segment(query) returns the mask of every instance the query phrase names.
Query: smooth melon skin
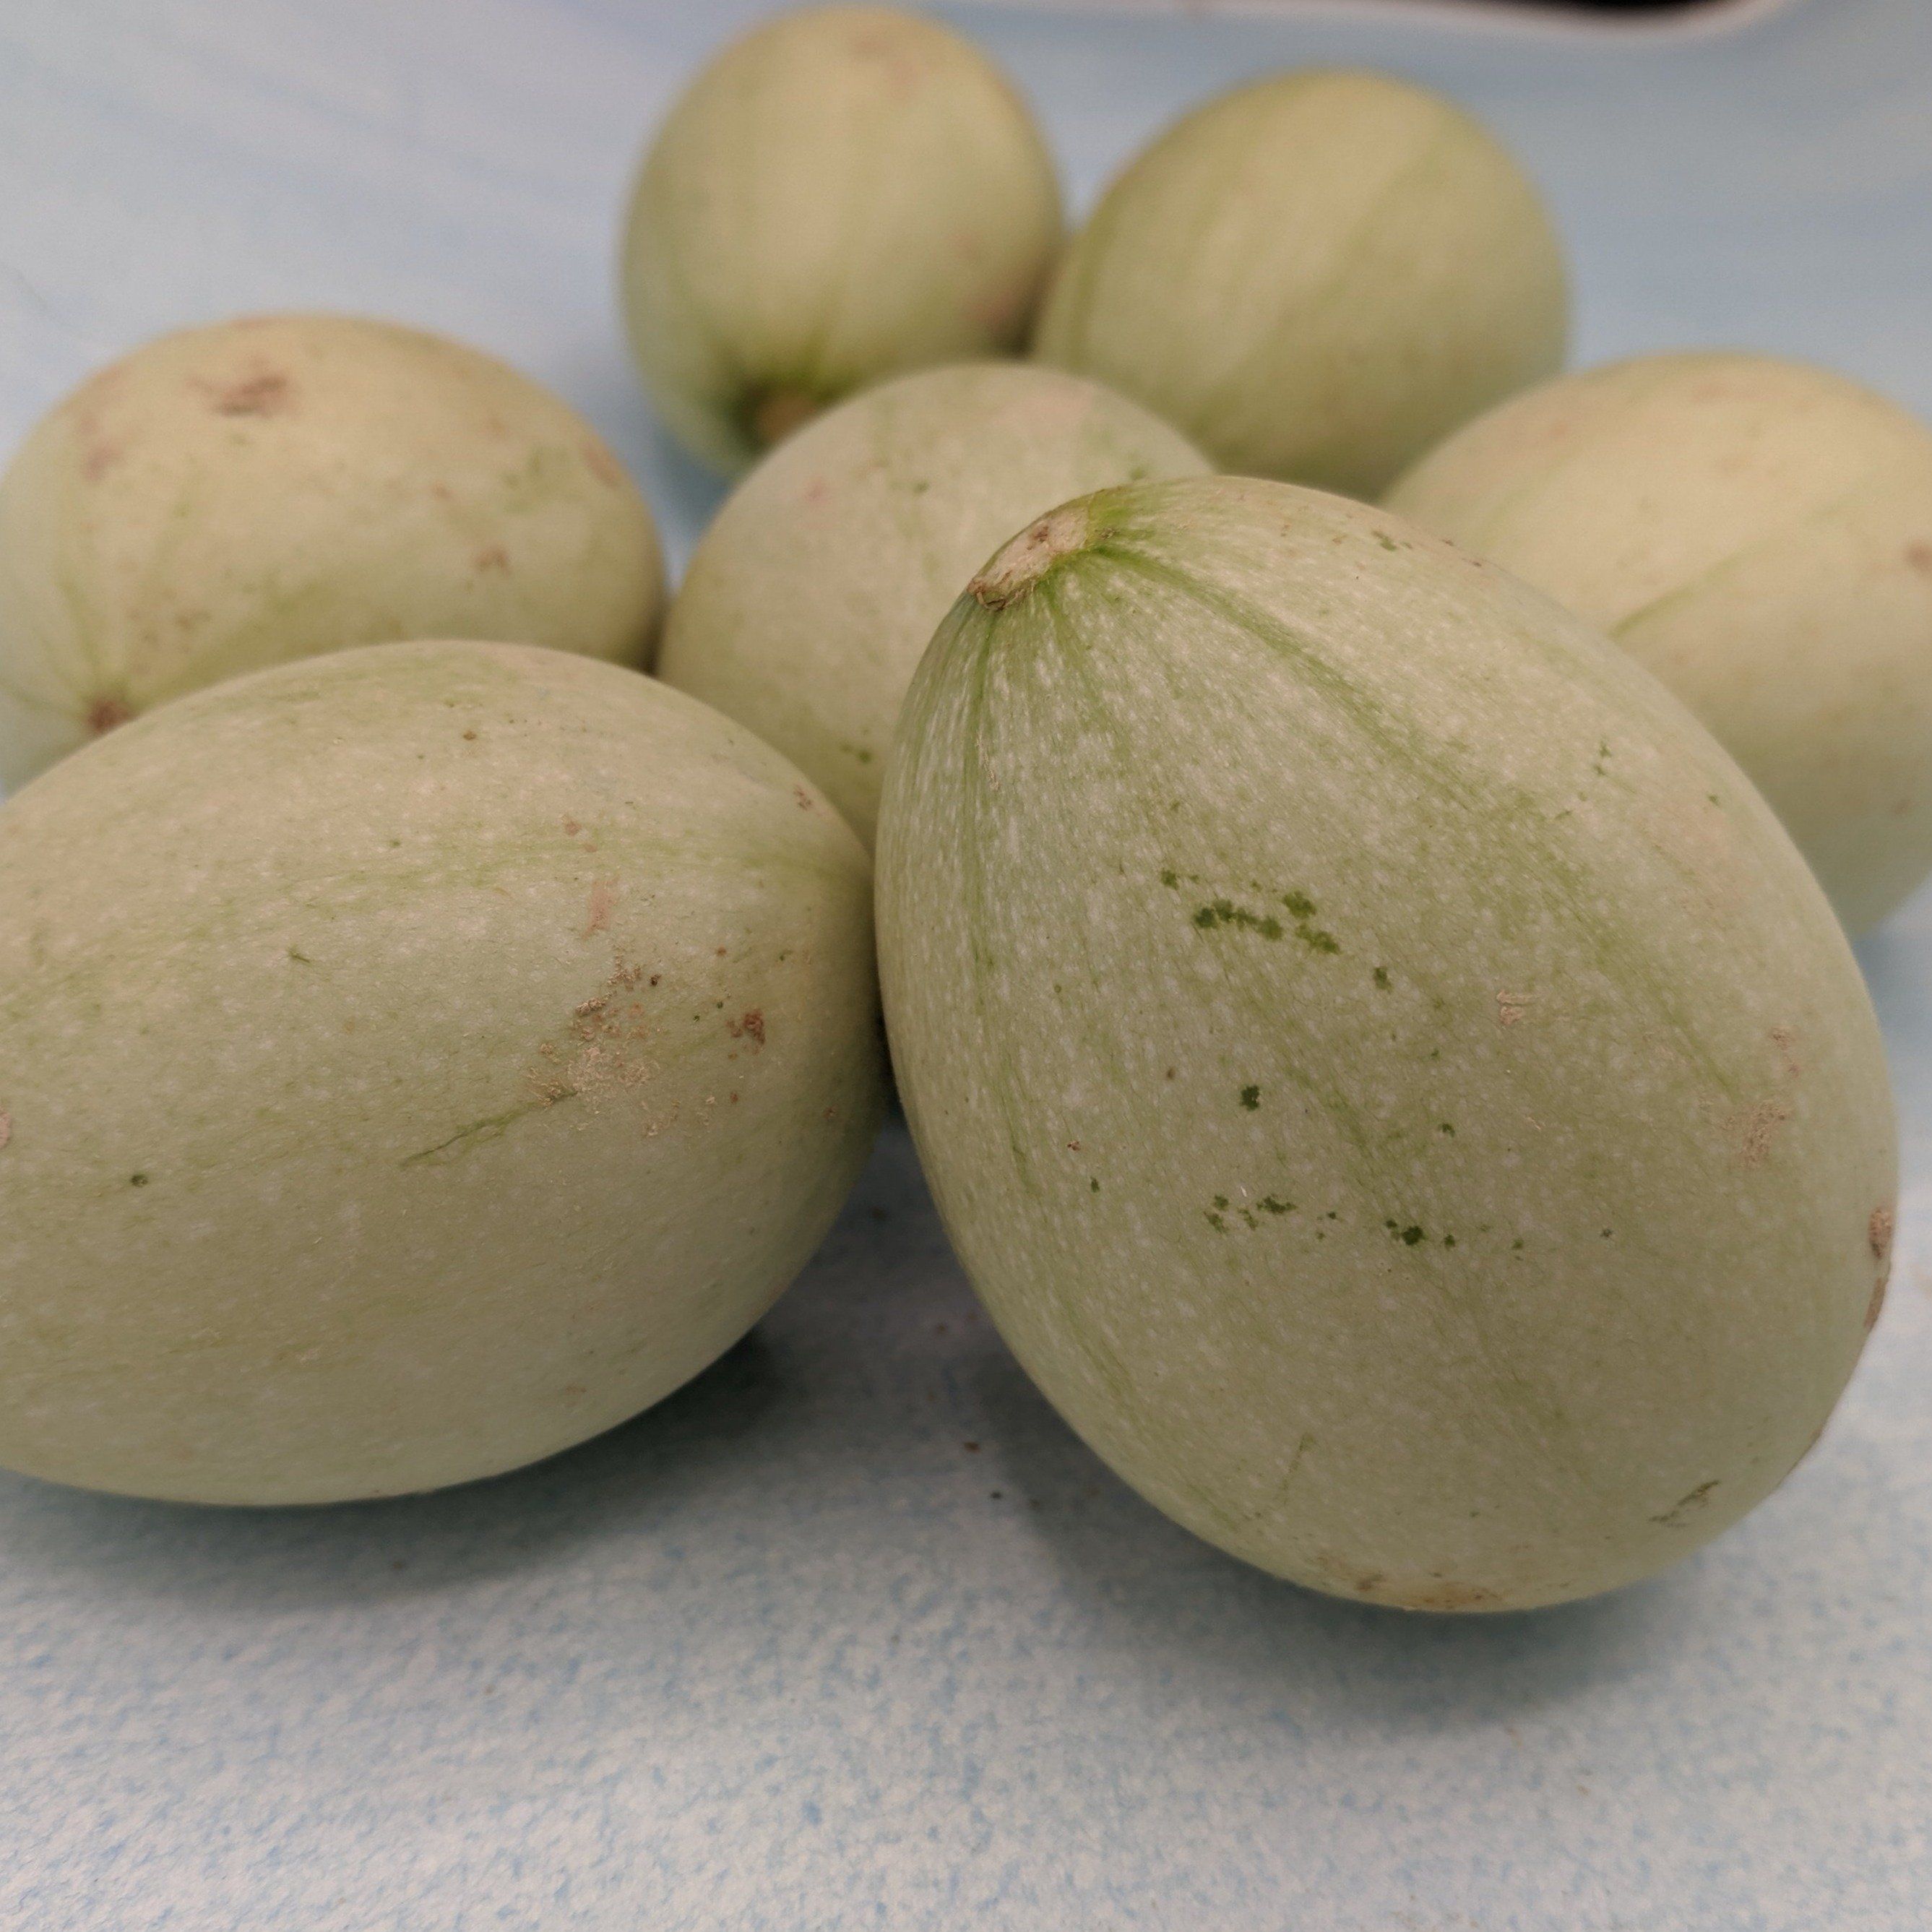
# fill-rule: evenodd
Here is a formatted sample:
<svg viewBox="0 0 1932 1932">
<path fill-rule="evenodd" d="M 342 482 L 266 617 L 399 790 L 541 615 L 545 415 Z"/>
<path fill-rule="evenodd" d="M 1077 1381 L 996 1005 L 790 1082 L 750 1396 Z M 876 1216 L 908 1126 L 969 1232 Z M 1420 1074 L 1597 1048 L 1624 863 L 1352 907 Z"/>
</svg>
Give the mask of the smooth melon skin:
<svg viewBox="0 0 1932 1932">
<path fill-rule="evenodd" d="M 868 383 L 914 369 L 1019 349 L 1063 235 L 1059 190 L 1051 155 L 1025 104 L 1006 76 L 970 42 L 925 16 L 874 5 L 827 5 L 786 11 L 730 44 L 703 70 L 672 109 L 643 159 L 626 218 L 619 272 L 620 297 L 639 374 L 668 428 L 693 454 L 720 471 L 736 472 L 821 409 Z"/>
<path fill-rule="evenodd" d="M 810 1255 L 862 1165 L 882 1106 L 866 855 L 821 796 L 769 748 L 693 700 L 627 670 L 533 647 L 437 642 L 371 647 L 260 674 L 178 701 L 60 765 L 0 810 L 0 1464 L 66 1484 L 224 1504 L 310 1502 L 416 1491 L 505 1470 L 574 1444 L 657 1402 L 741 1336 Z"/>
<path fill-rule="evenodd" d="M 1568 280 L 1561 244 L 1535 188 L 1484 126 L 1441 97 L 1378 73 L 1313 70 L 1272 76 L 1224 94 L 1181 118 L 1129 165 L 1066 250 L 1043 302 L 1034 350 L 1040 359 L 1092 376 L 1142 401 L 1190 436 L 1219 468 L 1373 496 L 1421 452 L 1474 414 L 1561 367 L 1568 332 Z"/>
<path fill-rule="evenodd" d="M 750 726 L 818 782 L 868 844 L 898 708 L 926 644 L 964 584 L 998 544 L 1059 502 L 1112 484 L 1204 471 L 1208 465 L 1184 438 L 1137 405 L 1080 377 L 1023 364 L 980 364 L 920 372 L 867 390 L 808 426 L 770 454 L 726 502 L 698 546 L 668 616 L 658 674 Z"/>
<path fill-rule="evenodd" d="M 417 329 L 338 315 L 285 315 L 231 321 L 159 338 L 91 377 L 36 426 L 0 481 L 0 789 L 13 788 L 80 745 L 164 700 L 230 676 L 343 646 L 428 636 L 466 636 L 535 643 L 634 665 L 644 663 L 656 638 L 664 590 L 659 541 L 645 502 L 600 437 L 564 402 L 493 357 Z"/>
<path fill-rule="evenodd" d="M 1659 683 L 1540 593 L 1382 511 L 1268 482 L 1206 478 L 1108 490 L 1053 512 L 994 560 L 942 626 L 909 693 L 884 800 L 876 861 L 883 988 L 899 1088 L 939 1206 L 976 1289 L 1023 1364 L 1066 1418 L 1121 1475 L 1180 1523 L 1262 1568 L 1334 1593 L 1415 1609 L 1502 1610 L 1587 1595 L 1657 1571 L 1732 1522 L 1778 1484 L 1822 1427 L 1876 1315 L 1888 1262 L 1896 1178 L 1893 1117 L 1876 1025 L 1840 928 L 1786 836 L 1736 766 Z"/>
<path fill-rule="evenodd" d="M 1601 628 L 1677 692 L 1731 752 L 1778 812 L 1853 933 L 1882 920 L 1932 871 L 1932 430 L 1881 397 L 1828 371 L 1763 355 L 1695 352 L 1635 358 L 1563 379 L 1515 398 L 1460 431 L 1402 478 L 1387 499 L 1392 508 L 1504 566 Z"/>
</svg>

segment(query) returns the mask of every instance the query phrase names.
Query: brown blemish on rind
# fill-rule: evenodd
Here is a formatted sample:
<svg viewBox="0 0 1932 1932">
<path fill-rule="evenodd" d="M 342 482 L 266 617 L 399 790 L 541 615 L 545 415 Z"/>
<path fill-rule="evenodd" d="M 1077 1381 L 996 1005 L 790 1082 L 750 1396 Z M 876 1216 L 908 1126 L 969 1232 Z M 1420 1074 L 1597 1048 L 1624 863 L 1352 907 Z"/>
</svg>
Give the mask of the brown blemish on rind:
<svg viewBox="0 0 1932 1932">
<path fill-rule="evenodd" d="M 86 728 L 92 736 L 100 736 L 131 721 L 136 714 L 134 708 L 125 698 L 118 696 L 101 696 L 91 701 L 85 713 Z"/>
<path fill-rule="evenodd" d="M 1496 994 L 1498 1024 L 1506 1028 L 1515 1025 L 1523 1018 L 1534 996 L 1529 994 L 1498 991 Z"/>
<path fill-rule="evenodd" d="M 105 441 L 94 442 L 87 449 L 82 460 L 82 472 L 85 480 L 91 483 L 99 482 L 118 461 L 123 452 L 119 446 Z"/>
<path fill-rule="evenodd" d="M 582 448 L 586 465 L 598 480 L 612 488 L 620 488 L 624 480 L 624 472 L 610 451 L 599 440 L 587 438 Z"/>
<path fill-rule="evenodd" d="M 0 1109 L 0 1149 L 4 1149 L 10 1142 L 12 1136 L 13 1123 L 10 1113 Z"/>
<path fill-rule="evenodd" d="M 1894 1220 L 1892 1210 L 1882 1205 L 1873 1210 L 1868 1223 L 1868 1243 L 1876 1260 L 1889 1268 Z"/>
<path fill-rule="evenodd" d="M 1392 1579 L 1379 1571 L 1363 1571 L 1327 1552 L 1316 1556 L 1316 1566 L 1350 1593 L 1376 1604 L 1409 1610 L 1453 1612 L 1505 1607 L 1502 1595 L 1492 1587 L 1435 1576 L 1413 1579 Z"/>
<path fill-rule="evenodd" d="M 780 386 L 768 390 L 752 401 L 744 418 L 754 440 L 761 446 L 769 447 L 782 441 L 818 414 L 822 406 L 820 399 L 800 388 Z"/>
<path fill-rule="evenodd" d="M 614 1095 L 642 1088 L 654 1074 L 656 1065 L 639 1050 L 651 1034 L 642 1004 L 620 997 L 638 985 L 643 969 L 619 964 L 604 992 L 584 1002 L 573 1010 L 569 1026 L 569 1059 L 559 1068 L 559 1048 L 547 1042 L 538 1050 L 550 1067 L 527 1069 L 526 1076 L 542 1103 L 547 1105 L 577 1098 L 593 1109 Z M 675 1110 L 668 1119 L 646 1124 L 646 1133 L 655 1133 L 676 1118 Z"/>
<path fill-rule="evenodd" d="M 1034 308 L 1039 292 L 1040 278 L 1036 272 L 1010 278 L 969 304 L 968 313 L 998 342 L 1013 341 L 1023 332 L 1026 320 Z"/>
<path fill-rule="evenodd" d="M 1408 1610 L 1444 1612 L 1456 1612 L 1501 1606 L 1500 1594 L 1490 1587 L 1444 1580 L 1414 1585 L 1382 1583 L 1378 1600 Z"/>
<path fill-rule="evenodd" d="M 1707 1502 L 1712 1492 L 1720 1484 L 1714 1478 L 1697 1485 L 1667 1510 L 1649 1519 L 1654 1525 L 1673 1528 L 1682 1528 L 1688 1513 L 1700 1508 Z"/>
<path fill-rule="evenodd" d="M 610 1096 L 645 1086 L 657 1070 L 639 1049 L 650 1033 L 642 1003 L 621 999 L 644 977 L 642 968 L 618 962 L 602 992 L 582 1003 L 572 1011 L 566 1049 L 546 1040 L 536 1048 L 542 1064 L 524 1070 L 532 1097 L 520 1106 L 467 1126 L 436 1145 L 413 1154 L 400 1164 L 406 1167 L 459 1159 L 475 1147 L 498 1138 L 526 1115 L 572 1100 L 594 1112 Z M 664 1118 L 642 1122 L 643 1133 L 652 1136 L 676 1122 L 678 1110 L 674 1106 Z"/>
<path fill-rule="evenodd" d="M 1739 1158 L 1747 1169 L 1761 1167 L 1768 1157 L 1778 1128 L 1793 1117 L 1793 1109 L 1787 1102 L 1768 1098 L 1748 1109 L 1743 1116 L 1739 1127 Z"/>
<path fill-rule="evenodd" d="M 925 82 L 931 64 L 898 21 L 888 17 L 877 22 L 866 21 L 860 24 L 846 43 L 851 53 L 858 59 L 874 63 L 884 70 L 890 84 L 903 94 L 916 92 Z"/>
<path fill-rule="evenodd" d="M 1864 1328 L 1868 1334 L 1875 1327 L 1882 1309 L 1891 1274 L 1894 1217 L 1891 1208 L 1883 1206 L 1874 1209 L 1868 1222 L 1868 1243 L 1878 1270 L 1864 1318 Z"/>
<path fill-rule="evenodd" d="M 263 418 L 287 413 L 293 406 L 293 388 L 289 377 L 280 371 L 266 370 L 223 385 L 201 384 L 210 395 L 214 412 L 224 416 Z"/>
<path fill-rule="evenodd" d="M 1794 1079 L 1799 1076 L 1803 1069 L 1796 1052 L 1796 1036 L 1791 1029 L 1782 1026 L 1770 1028 L 1768 1036 L 1780 1053 L 1786 1074 Z"/>
<path fill-rule="evenodd" d="M 587 921 L 582 936 L 587 939 L 608 928 L 614 904 L 618 880 L 613 878 L 595 879 L 591 885 L 589 898 Z"/>
<path fill-rule="evenodd" d="M 766 1034 L 764 1018 L 761 1010 L 754 1009 L 747 1011 L 740 1019 L 728 1022 L 728 1030 L 733 1039 L 749 1037 L 756 1047 L 762 1047 L 765 1041 Z"/>
<path fill-rule="evenodd" d="M 507 573 L 511 567 L 508 552 L 501 543 L 493 543 L 478 550 L 472 560 L 474 567 L 479 573 L 491 571 Z"/>
<path fill-rule="evenodd" d="M 1022 598 L 1063 558 L 1085 547 L 1090 535 L 1091 521 L 1086 507 L 1078 502 L 1063 506 L 1042 518 L 1007 543 L 969 584 L 968 591 L 983 608 L 1000 610 Z"/>
<path fill-rule="evenodd" d="M 1906 562 L 1912 568 L 1928 575 L 1932 575 L 1932 542 L 1918 541 L 1908 544 L 1904 553 Z"/>
</svg>

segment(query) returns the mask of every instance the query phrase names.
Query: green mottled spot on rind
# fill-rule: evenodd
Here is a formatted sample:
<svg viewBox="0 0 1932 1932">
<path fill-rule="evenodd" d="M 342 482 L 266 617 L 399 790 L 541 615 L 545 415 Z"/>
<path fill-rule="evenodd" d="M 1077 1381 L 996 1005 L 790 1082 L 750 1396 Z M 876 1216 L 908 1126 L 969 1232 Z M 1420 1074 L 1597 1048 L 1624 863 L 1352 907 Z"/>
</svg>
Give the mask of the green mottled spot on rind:
<svg viewBox="0 0 1932 1932">
<path fill-rule="evenodd" d="M 1406 1245 L 1413 1246 L 1420 1244 L 1426 1239 L 1425 1232 L 1420 1226 L 1412 1224 L 1399 1229 L 1398 1238 Z"/>
<path fill-rule="evenodd" d="M 1204 1211 L 1204 1218 L 1220 1232 L 1228 1232 L 1225 1216 L 1229 1210 L 1238 1215 L 1247 1229 L 1257 1230 L 1261 1225 L 1254 1210 L 1245 1206 L 1232 1208 L 1228 1197 L 1224 1195 L 1214 1196 L 1212 1209 Z M 1294 1203 L 1271 1195 L 1264 1197 L 1256 1204 L 1262 1211 L 1276 1216 L 1294 1212 Z"/>
<path fill-rule="evenodd" d="M 1285 931 L 1281 921 L 1273 914 L 1258 914 L 1226 898 L 1217 898 L 1196 910 L 1191 922 L 1204 932 L 1222 926 L 1252 932 L 1269 940 L 1280 940 Z M 1316 952 L 1331 955 L 1340 952 L 1340 945 L 1332 934 L 1309 923 L 1316 908 L 1306 894 L 1296 891 L 1284 896 L 1282 902 L 1297 921 L 1295 936 Z M 1179 876 L 1170 871 L 1162 873 L 1162 883 L 1173 886 Z"/>
<path fill-rule="evenodd" d="M 1285 895 L 1282 902 L 1297 921 L 1296 936 L 1313 950 L 1333 955 L 1341 951 L 1338 943 L 1330 933 L 1315 928 L 1310 922 L 1318 909 L 1314 901 L 1306 893 L 1298 890 Z"/>
<path fill-rule="evenodd" d="M 1378 990 L 1389 990 L 1390 985 L 1390 976 L 1385 968 L 1377 966 L 1372 970 L 1372 982 Z"/>
<path fill-rule="evenodd" d="M 1178 873 L 1173 868 L 1163 868 L 1160 875 L 1161 884 L 1171 889 L 1178 888 L 1179 880 Z"/>
<path fill-rule="evenodd" d="M 1243 1088 L 1240 1093 L 1240 1103 L 1244 1108 L 1250 1111 L 1258 1110 L 1259 1106 L 1261 1089 L 1258 1084 L 1250 1084 Z"/>
<path fill-rule="evenodd" d="M 1268 940 L 1280 940 L 1284 930 L 1279 920 L 1270 915 L 1259 915 L 1226 898 L 1219 898 L 1198 909 L 1192 920 L 1196 927 L 1205 932 L 1221 926 L 1254 932 Z"/>
</svg>

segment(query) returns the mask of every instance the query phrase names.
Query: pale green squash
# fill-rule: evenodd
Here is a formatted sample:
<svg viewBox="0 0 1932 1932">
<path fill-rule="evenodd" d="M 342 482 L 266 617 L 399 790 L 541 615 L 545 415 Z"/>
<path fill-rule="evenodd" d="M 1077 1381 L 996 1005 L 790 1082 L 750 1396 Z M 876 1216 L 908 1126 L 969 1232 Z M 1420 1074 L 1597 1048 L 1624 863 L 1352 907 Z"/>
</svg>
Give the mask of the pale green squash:
<svg viewBox="0 0 1932 1932">
<path fill-rule="evenodd" d="M 1854 933 L 1884 917 L 1932 871 L 1932 430 L 1882 398 L 1828 371 L 1766 356 L 1696 352 L 1636 358 L 1551 382 L 1502 406 L 1449 439 L 1400 480 L 1388 501 L 1414 520 L 1500 562 L 1606 632 L 1694 710 L 1766 794 Z"/>
<path fill-rule="evenodd" d="M 1190 436 L 1219 467 L 1371 495 L 1424 449 L 1480 410 L 1560 367 L 1568 331 L 1568 282 L 1560 243 L 1532 184 L 1487 130 L 1445 99 L 1372 72 L 1309 70 L 1262 80 L 1220 97 L 1189 113 L 1129 164 L 1069 248 L 1043 304 L 1035 346 L 1041 359 L 1094 376 L 1144 403 Z"/>
<path fill-rule="evenodd" d="M 786 12 L 731 43 L 693 80 L 652 140 L 635 182 L 621 245 L 620 291 L 638 369 L 669 428 L 694 453 L 718 470 L 737 470 L 826 405 L 871 382 L 911 369 L 1016 349 L 1024 340 L 1062 232 L 1058 188 L 1050 155 L 1025 105 L 1009 80 L 976 48 L 935 20 L 884 6 L 832 4 Z"/>
<path fill-rule="evenodd" d="M 1106 491 L 1056 511 L 1000 553 L 940 628 L 906 700 L 877 850 L 882 983 L 900 1089 L 941 1212 L 976 1288 L 1022 1362 L 1068 1420 L 1123 1476 L 1177 1520 L 1250 1562 L 1324 1590 L 1416 1609 L 1503 1609 L 1588 1594 L 1655 1571 L 1735 1520 L 1779 1483 L 1823 1426 L 1876 1313 L 1888 1263 L 1896 1179 L 1893 1118 L 1875 1021 L 1839 926 L 1782 829 L 1725 754 L 1654 680 L 1543 596 L 1383 512 L 1280 484 L 1205 478 Z"/>
<path fill-rule="evenodd" d="M 15 786 L 74 747 L 166 700 L 232 676 L 343 646 L 430 635 L 533 642 L 628 664 L 643 664 L 654 642 L 664 588 L 658 538 L 644 501 L 601 438 L 561 400 L 490 356 L 423 332 L 348 316 L 256 317 L 183 332 L 154 340 L 90 378 L 35 428 L 0 481 L 0 788 Z"/>
<path fill-rule="evenodd" d="M 820 795 L 752 735 L 667 686 L 587 658 L 522 646 L 424 644 L 370 647 L 261 674 L 177 701 L 60 765 L 0 810 L 0 1464 L 69 1483 L 162 1497 L 244 1504 L 320 1501 L 422 1490 L 512 1468 L 607 1429 L 675 1389 L 746 1332 L 809 1256 L 863 1161 L 882 1104 L 866 856 Z"/>
<path fill-rule="evenodd" d="M 809 424 L 766 458 L 730 497 L 697 547 L 668 617 L 658 674 L 751 727 L 818 782 L 868 844 L 898 706 L 925 646 L 962 586 L 995 545 L 1061 501 L 1112 484 L 1198 472 L 1207 466 L 1184 438 L 1138 406 L 1084 379 L 1023 364 L 980 364 L 922 371 L 869 389 Z"/>
</svg>

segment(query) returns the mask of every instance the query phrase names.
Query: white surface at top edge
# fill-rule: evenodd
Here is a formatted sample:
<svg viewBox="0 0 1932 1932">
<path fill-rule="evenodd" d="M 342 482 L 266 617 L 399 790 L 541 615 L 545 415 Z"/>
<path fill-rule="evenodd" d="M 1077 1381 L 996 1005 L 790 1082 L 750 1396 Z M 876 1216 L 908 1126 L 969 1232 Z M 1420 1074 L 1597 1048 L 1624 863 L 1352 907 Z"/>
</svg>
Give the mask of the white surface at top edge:
<svg viewBox="0 0 1932 1932">
<path fill-rule="evenodd" d="M 1516 3 L 1516 0 L 975 0 L 986 6 L 1076 14 L 1173 14 L 1198 18 L 1220 16 L 1289 24 L 1317 18 L 1390 27 L 1448 28 L 1522 39 L 1586 39 L 1628 43 L 1700 39 L 1738 31 L 1797 4 L 1825 4 L 1825 0 L 1718 0 L 1682 16 L 1622 15 Z"/>
</svg>

